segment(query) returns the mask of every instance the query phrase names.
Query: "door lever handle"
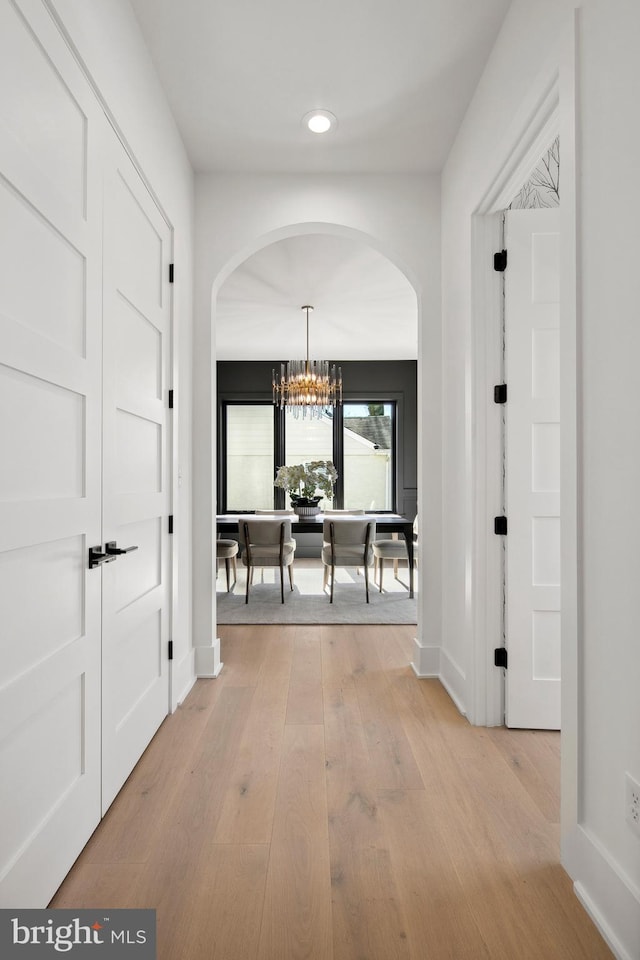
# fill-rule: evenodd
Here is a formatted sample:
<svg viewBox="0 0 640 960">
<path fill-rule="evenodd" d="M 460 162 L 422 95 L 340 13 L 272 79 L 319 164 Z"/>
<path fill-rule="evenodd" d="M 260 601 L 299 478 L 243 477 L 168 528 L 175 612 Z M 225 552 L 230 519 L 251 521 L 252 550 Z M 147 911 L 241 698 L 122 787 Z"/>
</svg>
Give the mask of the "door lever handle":
<svg viewBox="0 0 640 960">
<path fill-rule="evenodd" d="M 89 548 L 89 568 L 92 569 L 104 563 L 110 562 L 116 559 L 116 556 L 102 551 L 101 545 L 100 545 Z"/>
<path fill-rule="evenodd" d="M 138 545 L 130 546 L 126 548 L 118 548 L 117 541 L 108 541 L 105 546 L 106 554 L 114 558 L 119 555 L 132 552 L 138 549 Z"/>
</svg>

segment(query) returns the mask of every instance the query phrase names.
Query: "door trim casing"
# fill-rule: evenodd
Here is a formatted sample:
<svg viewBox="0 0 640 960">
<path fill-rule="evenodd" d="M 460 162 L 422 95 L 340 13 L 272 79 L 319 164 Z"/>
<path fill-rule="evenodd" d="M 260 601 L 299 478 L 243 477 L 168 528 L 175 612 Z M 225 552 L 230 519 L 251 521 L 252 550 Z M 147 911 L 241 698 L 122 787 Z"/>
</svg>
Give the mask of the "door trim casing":
<svg viewBox="0 0 640 960">
<path fill-rule="evenodd" d="M 563 863 L 570 855 L 570 838 L 580 818 L 578 791 L 580 775 L 580 719 L 578 639 L 580 623 L 580 575 L 581 553 L 578 520 L 580 514 L 579 459 L 579 409 L 577 268 L 576 159 L 576 23 L 573 17 L 567 27 L 560 64 L 542 73 L 528 101 L 529 111 L 523 110 L 510 129 L 499 168 L 473 212 L 471 227 L 471 337 L 472 401 L 469 551 L 472 574 L 472 607 L 471 638 L 473 685 L 468 691 L 468 717 L 473 724 L 490 726 L 502 723 L 504 694 L 500 671 L 493 667 L 493 653 L 499 633 L 501 592 L 500 555 L 491 519 L 500 512 L 500 478 L 495 466 L 501 457 L 498 407 L 493 404 L 493 387 L 500 357 L 499 286 L 486 258 L 500 247 L 500 211 L 506 207 L 553 138 L 559 132 L 562 155 L 561 239 L 560 250 L 560 351 L 562 428 L 561 473 L 561 585 L 562 676 L 561 847 Z"/>
<path fill-rule="evenodd" d="M 472 556 L 473 622 L 473 688 L 469 693 L 469 719 L 476 725 L 502 725 L 504 717 L 504 675 L 493 666 L 493 649 L 499 645 L 502 632 L 502 582 L 501 541 L 494 534 L 488 519 L 502 513 L 501 471 L 495 467 L 501 460 L 500 408 L 493 403 L 493 386 L 501 380 L 502 331 L 501 275 L 490 268 L 494 252 L 502 247 L 502 214 L 531 172 L 559 130 L 559 78 L 556 72 L 548 83 L 526 125 L 519 132 L 499 171 L 472 216 L 471 345 L 473 360 L 473 433 L 472 480 L 469 506 L 473 536 Z"/>
</svg>

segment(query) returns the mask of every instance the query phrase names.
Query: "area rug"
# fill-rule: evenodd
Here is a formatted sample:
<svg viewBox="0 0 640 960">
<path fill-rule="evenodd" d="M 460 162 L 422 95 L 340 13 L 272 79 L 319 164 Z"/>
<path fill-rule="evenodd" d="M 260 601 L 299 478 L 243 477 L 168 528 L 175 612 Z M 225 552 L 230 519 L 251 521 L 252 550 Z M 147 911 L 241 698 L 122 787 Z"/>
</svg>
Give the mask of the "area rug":
<svg viewBox="0 0 640 960">
<path fill-rule="evenodd" d="M 384 568 L 384 592 L 380 593 L 370 574 L 369 592 L 370 602 L 366 604 L 364 576 L 353 569 L 337 569 L 333 605 L 329 600 L 329 591 L 322 593 L 323 570 L 319 560 L 296 560 L 294 567 L 294 588 L 292 592 L 285 572 L 285 603 L 281 604 L 279 570 L 268 569 L 254 571 L 254 581 L 250 588 L 249 603 L 245 603 L 246 570 L 238 565 L 238 581 L 227 594 L 224 567 L 219 571 L 216 584 L 217 620 L 219 624 L 261 623 L 308 624 L 414 624 L 418 621 L 416 599 L 408 599 L 408 573 L 406 568 L 399 570 L 398 579 L 394 577 L 391 567 Z"/>
</svg>

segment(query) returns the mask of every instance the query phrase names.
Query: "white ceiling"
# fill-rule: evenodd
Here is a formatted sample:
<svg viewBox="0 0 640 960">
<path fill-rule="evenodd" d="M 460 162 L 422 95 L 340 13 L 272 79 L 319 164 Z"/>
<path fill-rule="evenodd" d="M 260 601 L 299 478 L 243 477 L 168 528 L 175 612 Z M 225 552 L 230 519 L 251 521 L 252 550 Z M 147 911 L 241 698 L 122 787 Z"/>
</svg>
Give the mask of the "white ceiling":
<svg viewBox="0 0 640 960">
<path fill-rule="evenodd" d="M 384 256 L 358 241 L 324 234 L 313 234 L 282 240 L 259 251 L 233 272 L 221 288 L 217 300 L 215 331 L 217 358 L 222 360 L 241 359 L 290 359 L 304 356 L 306 349 L 306 313 L 300 309 L 305 304 L 313 305 L 314 311 L 310 315 L 310 351 L 312 358 L 335 360 L 360 359 L 415 359 L 417 355 L 417 316 L 415 292 L 403 274 Z"/>
<path fill-rule="evenodd" d="M 199 172 L 438 173 L 443 165 L 511 0 L 178 0 L 131 0 L 194 169 Z M 312 352 L 319 357 L 349 359 L 355 350 L 361 358 L 416 356 L 416 301 L 403 275 L 374 251 L 341 238 L 318 236 L 286 240 L 253 256 L 231 276 L 221 291 L 217 328 L 218 357 L 246 358 L 249 344 L 252 359 L 265 355 L 268 331 L 268 356 L 300 355 L 293 317 L 302 325 L 300 304 L 313 301 Z M 322 137 L 302 127 L 301 117 L 313 108 L 326 108 L 338 117 L 338 129 Z M 279 343 L 274 332 L 282 325 L 287 338 Z"/>
<path fill-rule="evenodd" d="M 340 172 L 440 172 L 509 5 L 509 0 L 177 0 L 131 0 L 195 170 L 201 171 Z M 304 130 L 301 117 L 315 107 L 330 110 L 338 117 L 338 130 L 324 138 Z"/>
</svg>

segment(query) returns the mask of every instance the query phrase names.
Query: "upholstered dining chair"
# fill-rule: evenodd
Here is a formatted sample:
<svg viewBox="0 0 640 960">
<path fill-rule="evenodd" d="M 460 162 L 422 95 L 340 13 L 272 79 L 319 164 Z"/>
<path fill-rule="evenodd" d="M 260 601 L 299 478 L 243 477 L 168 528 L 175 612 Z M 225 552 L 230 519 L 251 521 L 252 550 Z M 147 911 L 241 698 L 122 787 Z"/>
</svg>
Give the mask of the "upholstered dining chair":
<svg viewBox="0 0 640 960">
<path fill-rule="evenodd" d="M 377 577 L 380 592 L 383 592 L 383 577 L 385 560 L 392 560 L 394 564 L 394 575 L 397 580 L 398 564 L 398 560 L 408 560 L 405 538 L 399 539 L 397 533 L 390 538 L 375 540 L 372 545 L 374 560 L 374 580 Z"/>
<path fill-rule="evenodd" d="M 296 515 L 294 509 L 256 509 L 254 512 L 255 516 L 272 516 L 279 517 L 288 516 L 294 518 Z M 292 537 L 291 542 L 296 546 L 296 540 Z"/>
<path fill-rule="evenodd" d="M 247 567 L 245 603 L 249 602 L 249 591 L 254 567 L 278 567 L 280 571 L 281 601 L 284 604 L 284 567 L 288 568 L 291 590 L 293 590 L 293 563 L 296 546 L 291 534 L 291 519 L 267 516 L 245 517 L 241 522 L 244 549 L 242 555 L 242 562 Z"/>
<path fill-rule="evenodd" d="M 335 516 L 323 519 L 323 543 L 321 555 L 324 568 L 323 589 L 326 589 L 328 576 L 331 580 L 330 593 L 330 602 L 333 603 L 335 572 L 335 567 L 364 567 L 364 573 L 366 602 L 369 603 L 368 569 L 373 561 L 372 543 L 375 536 L 375 521 L 362 516 Z"/>
<path fill-rule="evenodd" d="M 233 565 L 234 586 L 237 578 L 236 558 L 239 551 L 239 546 L 237 541 L 233 539 L 218 538 L 216 541 L 216 553 L 217 565 L 219 565 L 219 561 L 224 560 L 225 565 L 227 593 L 230 591 L 230 566 Z"/>
<path fill-rule="evenodd" d="M 397 580 L 398 568 L 398 560 L 408 560 L 407 546 L 404 538 L 400 539 L 397 534 L 393 534 L 391 539 L 374 540 L 372 546 L 374 557 L 374 580 L 377 576 L 380 593 L 383 592 L 383 576 L 385 560 L 391 560 L 394 564 L 394 575 Z M 418 519 L 416 515 L 413 524 L 413 530 L 414 552 L 417 546 Z"/>
</svg>

